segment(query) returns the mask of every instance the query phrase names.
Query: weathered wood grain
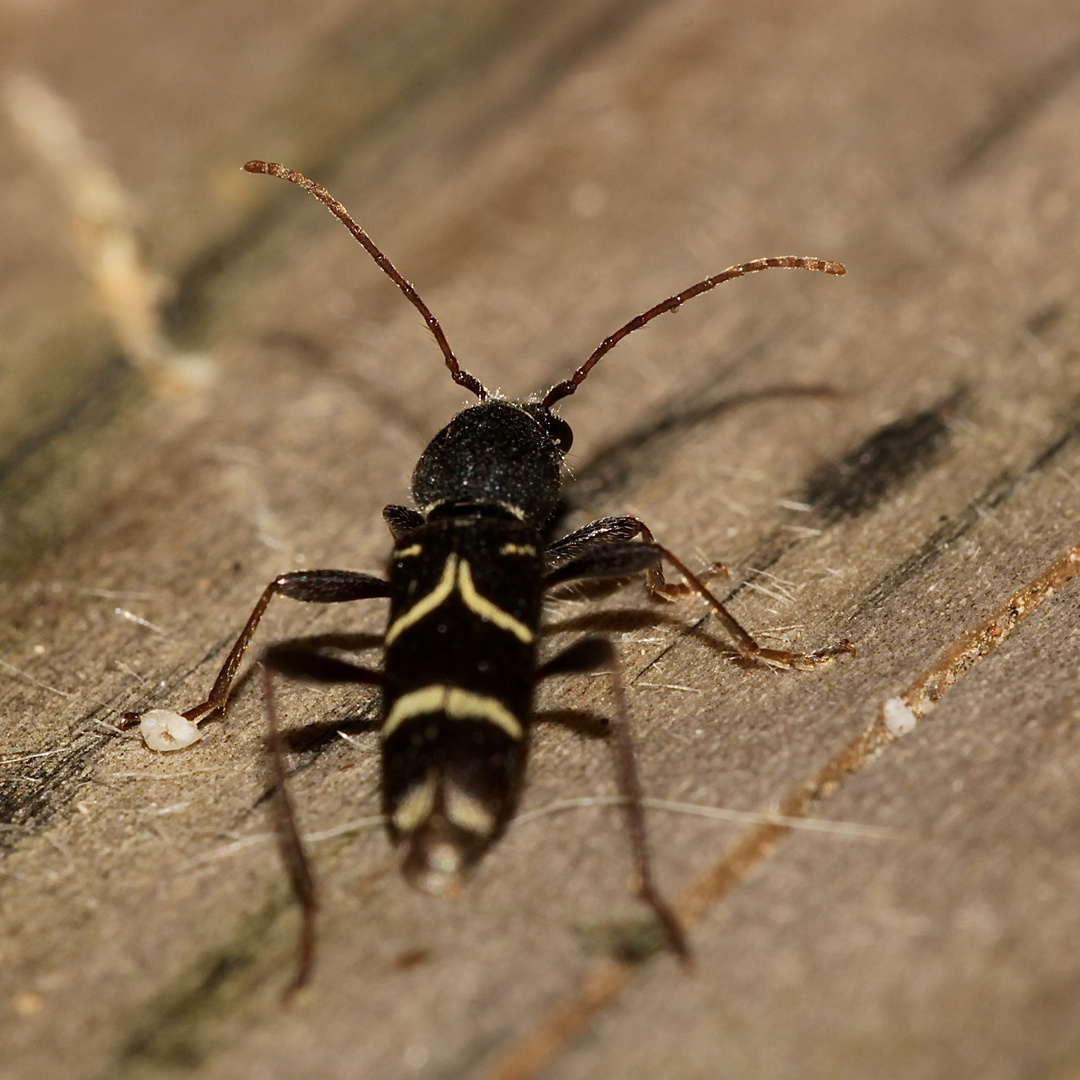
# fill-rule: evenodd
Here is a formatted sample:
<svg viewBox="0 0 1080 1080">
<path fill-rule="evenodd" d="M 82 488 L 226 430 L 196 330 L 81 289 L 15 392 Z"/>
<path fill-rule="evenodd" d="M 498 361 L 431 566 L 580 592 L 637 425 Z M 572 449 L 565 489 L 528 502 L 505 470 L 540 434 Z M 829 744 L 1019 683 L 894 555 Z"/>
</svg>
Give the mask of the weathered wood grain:
<svg viewBox="0 0 1080 1080">
<path fill-rule="evenodd" d="M 0 695 L 0 1077 L 710 1077 L 1066 1077 L 1077 1070 L 1080 967 L 1077 957 L 1078 586 L 1063 555 L 1080 541 L 1080 375 L 1076 271 L 1080 26 L 1066 3 L 776 3 L 358 4 L 23 4 L 2 12 L 4 73 L 27 72 L 64 102 L 123 191 L 144 267 L 172 284 L 155 331 L 176 354 L 200 351 L 216 365 L 211 390 L 170 393 L 87 285 L 88 257 L 55 175 L 11 124 L 1 130 L 0 491 L 4 539 Z M 423 292 L 469 371 L 513 395 L 547 387 L 629 316 L 724 265 L 767 254 L 814 254 L 846 262 L 847 278 L 775 273 L 729 284 L 620 345 L 562 411 L 576 431 L 566 525 L 603 513 L 638 512 L 676 552 L 732 567 L 733 610 L 767 640 L 810 649 L 848 636 L 860 653 L 812 675 L 738 670 L 694 600 L 655 608 L 635 586 L 551 604 L 549 648 L 597 626 L 616 635 L 628 669 L 645 787 L 655 798 L 875 826 L 862 836 L 651 813 L 658 876 L 695 922 L 693 973 L 662 955 L 629 969 L 590 953 L 613 923 L 639 915 L 627 889 L 628 858 L 616 808 L 592 807 L 534 817 L 514 826 L 457 902 L 410 893 L 378 830 L 313 847 L 323 897 L 321 960 L 311 992 L 283 1011 L 297 926 L 272 842 L 237 842 L 267 833 L 261 702 L 254 682 L 195 750 L 162 759 L 108 728 L 127 709 L 197 701 L 264 583 L 297 564 L 379 569 L 388 547 L 380 507 L 405 498 L 411 466 L 428 438 L 462 402 L 416 316 L 332 221 L 297 191 L 237 171 L 252 156 L 285 160 L 329 185 Z M 280 704 L 296 742 L 294 792 L 305 829 L 314 832 L 377 812 L 371 692 L 289 685 Z M 610 762 L 591 718 L 611 711 L 602 678 L 544 686 L 539 710 L 577 723 L 538 726 L 523 812 L 613 791 Z M 376 655 L 380 605 L 320 612 L 281 604 L 264 639 L 352 633 Z M 886 699 L 934 685 L 934 707 L 908 735 L 866 739 Z M 952 683 L 932 673 L 963 654 Z"/>
</svg>

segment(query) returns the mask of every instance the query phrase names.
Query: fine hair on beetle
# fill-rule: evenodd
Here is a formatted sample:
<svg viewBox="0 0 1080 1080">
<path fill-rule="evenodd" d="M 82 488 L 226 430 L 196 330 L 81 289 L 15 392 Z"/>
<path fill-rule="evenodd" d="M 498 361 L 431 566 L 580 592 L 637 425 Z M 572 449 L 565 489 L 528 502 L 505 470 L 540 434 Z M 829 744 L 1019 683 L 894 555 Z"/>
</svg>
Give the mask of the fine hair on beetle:
<svg viewBox="0 0 1080 1080">
<path fill-rule="evenodd" d="M 279 164 L 251 160 L 243 168 L 295 183 L 324 203 L 419 311 L 440 349 L 452 380 L 478 398 L 431 438 L 411 478 L 414 506 L 390 505 L 383 512 L 394 541 L 386 578 L 349 570 L 317 569 L 284 572 L 264 589 L 203 702 L 179 714 L 152 710 L 180 732 L 226 710 L 238 670 L 266 608 L 277 594 L 315 604 L 382 598 L 390 600 L 384 643 L 380 729 L 383 809 L 390 838 L 401 852 L 404 875 L 416 888 L 432 893 L 454 892 L 512 819 L 523 779 L 534 686 L 548 676 L 603 670 L 610 678 L 614 710 L 611 739 L 640 898 L 651 908 L 668 946 L 684 959 L 690 952 L 680 923 L 653 880 L 622 672 L 613 646 L 603 637 L 585 637 L 538 667 L 536 652 L 544 593 L 564 582 L 643 575 L 651 596 L 697 595 L 720 621 L 741 660 L 777 668 L 811 670 L 855 649 L 846 640 L 807 654 L 761 647 L 696 575 L 634 516 L 602 517 L 552 542 L 548 536 L 558 505 L 562 464 L 574 434 L 553 408 L 576 391 L 595 365 L 628 334 L 728 280 L 769 269 L 804 269 L 842 276 L 842 264 L 811 257 L 782 256 L 738 264 L 678 292 L 638 315 L 603 340 L 570 377 L 526 401 L 498 399 L 460 365 L 438 321 L 416 291 L 329 191 Z M 302 906 L 302 945 L 294 990 L 310 978 L 315 952 L 316 887 L 287 788 L 270 670 L 263 671 L 281 843 L 293 888 Z M 662 571 L 665 562 L 683 578 L 683 584 L 668 584 Z"/>
</svg>

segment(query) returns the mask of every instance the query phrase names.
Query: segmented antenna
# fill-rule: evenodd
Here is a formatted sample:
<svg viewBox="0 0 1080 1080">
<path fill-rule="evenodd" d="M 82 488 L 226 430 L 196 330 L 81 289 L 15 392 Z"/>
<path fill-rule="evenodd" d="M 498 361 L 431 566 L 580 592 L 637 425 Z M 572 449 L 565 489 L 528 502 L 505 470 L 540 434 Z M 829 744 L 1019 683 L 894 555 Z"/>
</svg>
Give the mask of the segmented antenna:
<svg viewBox="0 0 1080 1080">
<path fill-rule="evenodd" d="M 772 268 L 813 270 L 840 276 L 847 272 L 842 264 L 812 257 L 783 256 L 758 259 L 744 264 L 735 265 L 672 296 L 632 319 L 604 340 L 570 378 L 552 387 L 542 401 L 544 407 L 549 408 L 557 402 L 573 394 L 599 360 L 626 336 L 642 327 L 661 314 L 678 309 L 682 304 L 728 280 Z"/>
<path fill-rule="evenodd" d="M 242 167 L 248 172 L 272 175 L 303 188 L 320 201 L 340 220 L 381 269 L 390 277 L 409 301 L 417 308 L 438 343 L 454 382 L 475 394 L 483 402 L 487 396 L 487 390 L 475 377 L 461 368 L 438 321 L 421 298 L 412 284 L 408 282 L 374 243 L 364 229 L 356 223 L 343 205 L 331 196 L 327 190 L 302 174 L 277 163 L 251 160 Z"/>
</svg>

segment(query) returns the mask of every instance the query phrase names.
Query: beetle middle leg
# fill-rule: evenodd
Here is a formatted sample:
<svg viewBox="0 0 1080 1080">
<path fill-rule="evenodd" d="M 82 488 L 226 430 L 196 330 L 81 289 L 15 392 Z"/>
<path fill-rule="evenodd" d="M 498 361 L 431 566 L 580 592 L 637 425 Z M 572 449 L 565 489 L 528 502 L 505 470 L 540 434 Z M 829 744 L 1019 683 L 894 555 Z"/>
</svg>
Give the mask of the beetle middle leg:
<svg viewBox="0 0 1080 1080">
<path fill-rule="evenodd" d="M 665 560 L 681 574 L 691 590 L 702 598 L 721 622 L 742 659 L 761 662 L 777 668 L 810 670 L 844 653 L 855 654 L 855 648 L 848 639 L 811 653 L 800 653 L 763 647 L 756 642 L 698 576 L 668 549 L 652 541 L 636 542 L 618 535 L 618 531 L 639 523 L 633 518 L 598 519 L 592 526 L 605 527 L 589 538 L 589 525 L 564 539 L 574 542 L 559 549 L 555 554 L 572 555 L 569 559 L 548 572 L 544 588 L 578 579 L 624 577 L 640 572 L 651 573 Z M 607 528 L 605 522 L 628 523 Z"/>
</svg>

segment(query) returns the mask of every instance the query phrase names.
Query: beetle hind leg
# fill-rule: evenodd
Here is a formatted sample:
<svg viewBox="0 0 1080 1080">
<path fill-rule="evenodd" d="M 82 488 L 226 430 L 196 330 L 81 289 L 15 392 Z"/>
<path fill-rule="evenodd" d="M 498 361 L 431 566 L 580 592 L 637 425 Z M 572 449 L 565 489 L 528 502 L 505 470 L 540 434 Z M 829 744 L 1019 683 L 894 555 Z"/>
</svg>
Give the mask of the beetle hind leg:
<svg viewBox="0 0 1080 1080">
<path fill-rule="evenodd" d="M 554 675 L 606 671 L 611 679 L 616 715 L 612 733 L 617 782 L 624 805 L 639 898 L 651 909 L 669 948 L 684 961 L 690 961 L 690 952 L 685 933 L 677 915 L 655 882 L 649 850 L 642 787 L 638 771 L 621 663 L 613 646 L 606 638 L 588 637 L 577 642 L 542 666 L 537 673 L 538 679 Z"/>
</svg>

